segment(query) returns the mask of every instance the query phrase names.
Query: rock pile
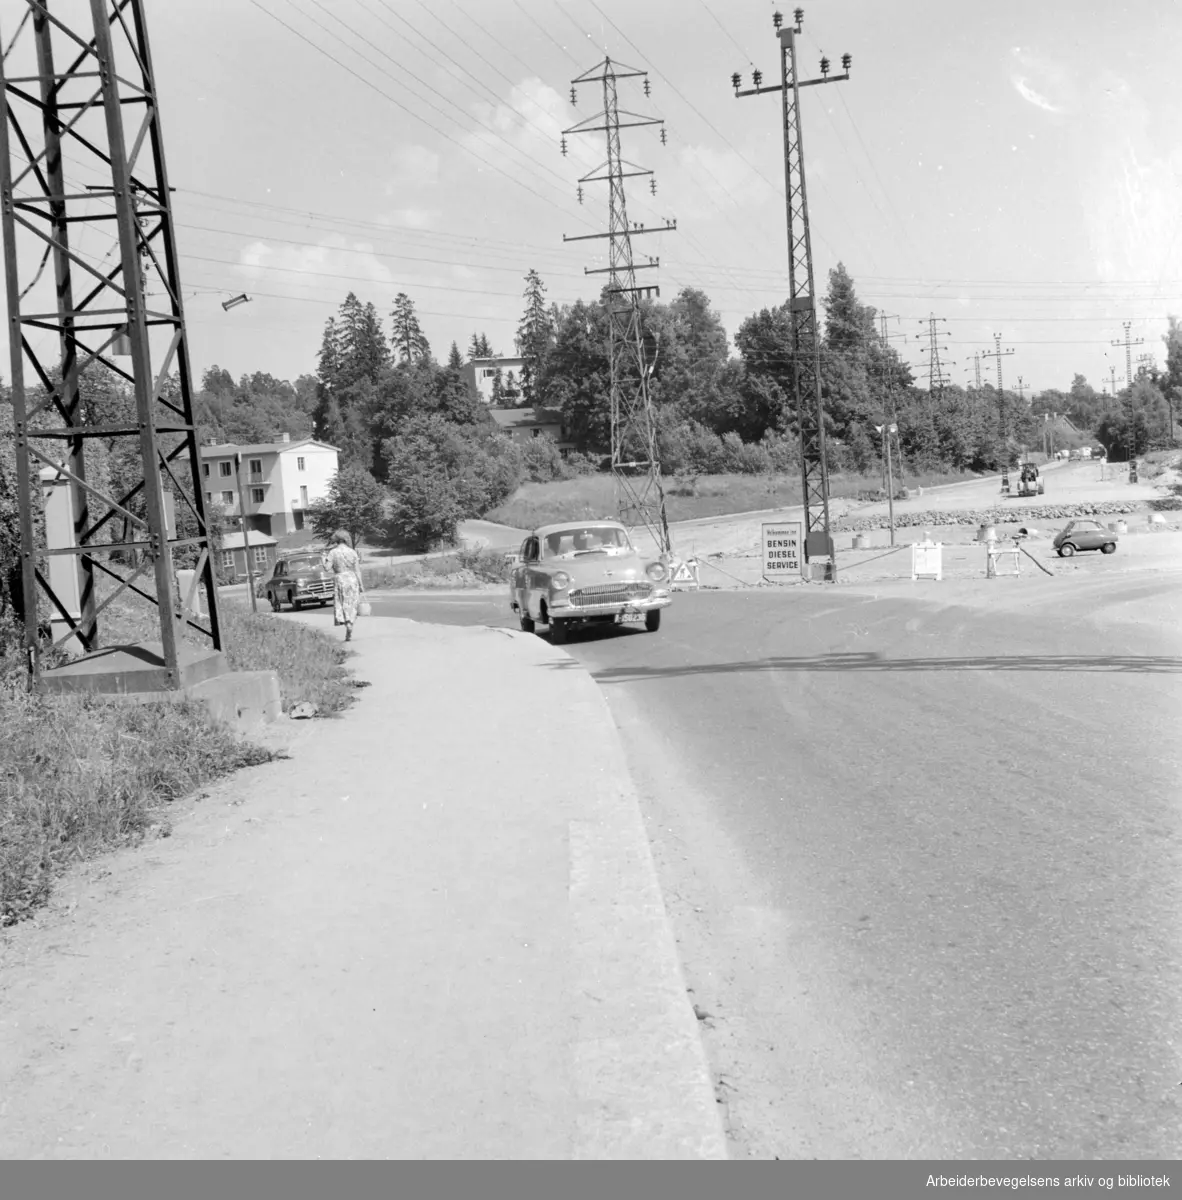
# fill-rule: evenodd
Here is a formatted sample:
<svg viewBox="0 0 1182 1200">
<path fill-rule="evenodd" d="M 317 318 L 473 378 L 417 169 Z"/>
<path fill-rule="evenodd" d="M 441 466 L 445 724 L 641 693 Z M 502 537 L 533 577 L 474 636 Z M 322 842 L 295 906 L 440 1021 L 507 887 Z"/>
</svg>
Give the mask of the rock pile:
<svg viewBox="0 0 1182 1200">
<path fill-rule="evenodd" d="M 894 521 L 895 527 L 939 527 L 955 525 L 981 526 L 1063 520 L 1079 517 L 1136 513 L 1140 506 L 1131 503 L 1098 502 L 1063 505 L 1046 505 L 1017 508 L 999 507 L 975 510 L 927 510 L 920 512 L 896 512 Z M 831 530 L 838 532 L 859 532 L 879 529 L 887 526 L 888 520 L 886 513 L 874 518 L 840 518 L 831 524 Z"/>
</svg>

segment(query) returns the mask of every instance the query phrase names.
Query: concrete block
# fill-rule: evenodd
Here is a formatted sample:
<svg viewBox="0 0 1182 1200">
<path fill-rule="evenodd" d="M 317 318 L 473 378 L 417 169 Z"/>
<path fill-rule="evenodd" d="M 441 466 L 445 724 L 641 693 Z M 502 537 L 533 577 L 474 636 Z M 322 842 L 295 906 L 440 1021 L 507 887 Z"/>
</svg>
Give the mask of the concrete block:
<svg viewBox="0 0 1182 1200">
<path fill-rule="evenodd" d="M 274 722 L 282 715 L 282 708 L 278 674 L 274 670 L 233 672 L 207 679 L 182 690 L 187 698 L 202 701 L 215 716 L 242 730 L 247 730 L 260 724 Z"/>
</svg>

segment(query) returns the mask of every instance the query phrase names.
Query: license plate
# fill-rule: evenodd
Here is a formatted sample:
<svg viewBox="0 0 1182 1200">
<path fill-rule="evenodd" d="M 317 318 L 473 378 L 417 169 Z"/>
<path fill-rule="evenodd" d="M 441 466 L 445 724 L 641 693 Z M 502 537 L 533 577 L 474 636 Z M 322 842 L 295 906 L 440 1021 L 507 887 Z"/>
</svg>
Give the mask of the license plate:
<svg viewBox="0 0 1182 1200">
<path fill-rule="evenodd" d="M 621 622 L 636 622 L 643 621 L 645 617 L 645 613 L 641 611 L 631 611 L 625 611 L 620 613 L 618 619 Z"/>
</svg>

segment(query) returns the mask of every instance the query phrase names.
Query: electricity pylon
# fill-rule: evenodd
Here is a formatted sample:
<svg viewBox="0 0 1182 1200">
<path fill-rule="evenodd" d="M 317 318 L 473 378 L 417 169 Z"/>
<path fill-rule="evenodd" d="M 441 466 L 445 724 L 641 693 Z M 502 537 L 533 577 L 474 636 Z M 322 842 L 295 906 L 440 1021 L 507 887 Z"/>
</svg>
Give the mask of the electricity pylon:
<svg viewBox="0 0 1182 1200">
<path fill-rule="evenodd" d="M 1115 347 L 1124 347 L 1126 355 L 1126 384 L 1131 387 L 1134 381 L 1132 366 L 1132 356 L 1131 351 L 1133 346 L 1143 344 L 1144 338 L 1139 338 L 1135 340 L 1130 339 L 1131 322 L 1122 322 L 1125 333 L 1123 341 L 1115 340 L 1110 344 Z"/>
<path fill-rule="evenodd" d="M 794 9 L 794 26 L 782 28 L 783 16 L 777 11 L 773 17 L 781 53 L 781 82 L 774 86 L 762 87 L 762 72 L 753 72 L 753 89 L 741 90 L 741 76 L 736 72 L 731 78 L 736 97 L 775 92 L 781 93 L 790 278 L 789 310 L 792 327 L 791 355 L 794 393 L 801 446 L 802 495 L 805 519 L 805 564 L 816 558 L 823 559 L 822 577 L 831 582 L 836 580 L 836 557 L 830 529 L 829 492 L 820 365 L 820 347 L 807 197 L 799 93 L 803 87 L 849 80 L 850 54 L 842 55 L 843 74 L 830 77 L 829 58 L 820 59 L 821 77 L 802 81 L 798 72 L 796 36 L 802 31 L 803 9 Z"/>
<path fill-rule="evenodd" d="M 930 316 L 925 320 L 921 320 L 919 324 L 928 326 L 929 345 L 920 351 L 929 355 L 928 368 L 929 381 L 928 394 L 928 407 L 930 416 L 933 403 L 939 408 L 943 390 L 950 382 L 941 362 L 938 322 L 948 323 L 946 319 Z"/>
<path fill-rule="evenodd" d="M 0 196 L 11 359 L 11 381 L 20 515 L 23 617 L 31 685 L 42 675 L 38 600 L 43 596 L 68 629 L 53 646 L 75 639 L 87 657 L 99 648 L 99 616 L 116 597 L 129 592 L 154 605 L 159 618 L 160 648 L 136 659 L 136 670 L 151 667 L 152 689 L 184 687 L 190 656 L 177 645 L 181 621 L 199 631 L 215 653 L 222 647 L 209 532 L 203 500 L 175 235 L 144 0 L 91 0 L 68 7 L 69 16 L 51 13 L 45 0 L 17 0 L 8 10 L 25 10 L 15 30 L 7 30 L 0 79 L 8 114 L 0 133 Z M 80 380 L 97 362 L 134 386 L 135 417 L 112 424 L 98 424 L 84 402 Z M 72 528 L 59 544 L 39 546 L 42 477 L 68 480 Z M 80 250 L 88 232 L 109 230 L 117 233 L 115 265 L 90 261 Z M 189 596 L 178 597 L 172 574 L 174 549 L 196 564 Z M 107 463 L 131 457 L 138 467 L 120 488 L 107 481 Z M 83 686 L 95 690 L 136 690 L 94 671 Z M 78 179 L 65 148 L 104 182 L 96 186 Z M 169 529 L 172 499 L 191 536 L 179 539 Z M 206 625 L 193 616 L 198 585 L 204 584 Z M 44 330 L 55 336 L 54 362 L 37 347 Z M 95 583 L 100 576 L 117 585 L 100 603 Z M 54 289 L 39 282 L 52 257 Z"/>
<path fill-rule="evenodd" d="M 995 348 L 993 352 L 981 352 L 981 359 L 993 358 L 996 360 L 997 394 L 999 421 L 999 434 L 1003 458 L 1001 488 L 1002 494 L 1008 494 L 1010 490 L 1009 470 L 1012 464 L 1008 441 L 1008 425 L 1006 417 L 1002 369 L 1002 358 L 1014 354 L 1013 348 L 1001 351 L 1001 334 L 994 334 Z"/>
<path fill-rule="evenodd" d="M 676 221 L 656 226 L 630 225 L 627 214 L 625 178 L 650 176 L 650 190 L 655 194 L 653 171 L 636 167 L 622 158 L 620 128 L 665 124 L 662 120 L 619 110 L 618 85 L 620 79 L 643 78 L 646 97 L 650 90 L 647 73 L 606 59 L 571 82 L 571 103 L 575 103 L 579 84 L 601 84 L 604 110 L 562 132 L 562 152 L 567 153 L 566 136 L 601 131 L 606 139 L 606 160 L 578 181 L 579 200 L 585 183 L 599 180 L 609 184 L 609 219 L 607 232 L 562 238 L 566 242 L 608 238 L 609 247 L 607 268 L 585 268 L 586 275 L 607 274 L 605 297 L 609 318 L 610 356 L 611 465 L 621 522 L 631 527 L 643 525 L 653 538 L 662 557 L 671 558 L 672 547 L 665 507 L 655 421 L 649 386 L 655 360 L 649 362 L 644 339 L 641 298 L 659 294 L 659 286 L 636 284 L 636 271 L 659 268 L 659 259 L 635 263 L 631 243 L 632 236 L 676 230 Z"/>
</svg>

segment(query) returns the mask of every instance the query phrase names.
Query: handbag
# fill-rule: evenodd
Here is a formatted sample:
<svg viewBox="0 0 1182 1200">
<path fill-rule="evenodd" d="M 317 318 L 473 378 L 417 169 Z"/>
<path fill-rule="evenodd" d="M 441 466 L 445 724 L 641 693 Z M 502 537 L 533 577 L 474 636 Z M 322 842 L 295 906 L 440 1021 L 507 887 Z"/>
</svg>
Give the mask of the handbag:
<svg viewBox="0 0 1182 1200">
<path fill-rule="evenodd" d="M 358 616 L 367 616 L 371 615 L 371 604 L 367 601 L 361 601 L 358 606 Z"/>
</svg>

